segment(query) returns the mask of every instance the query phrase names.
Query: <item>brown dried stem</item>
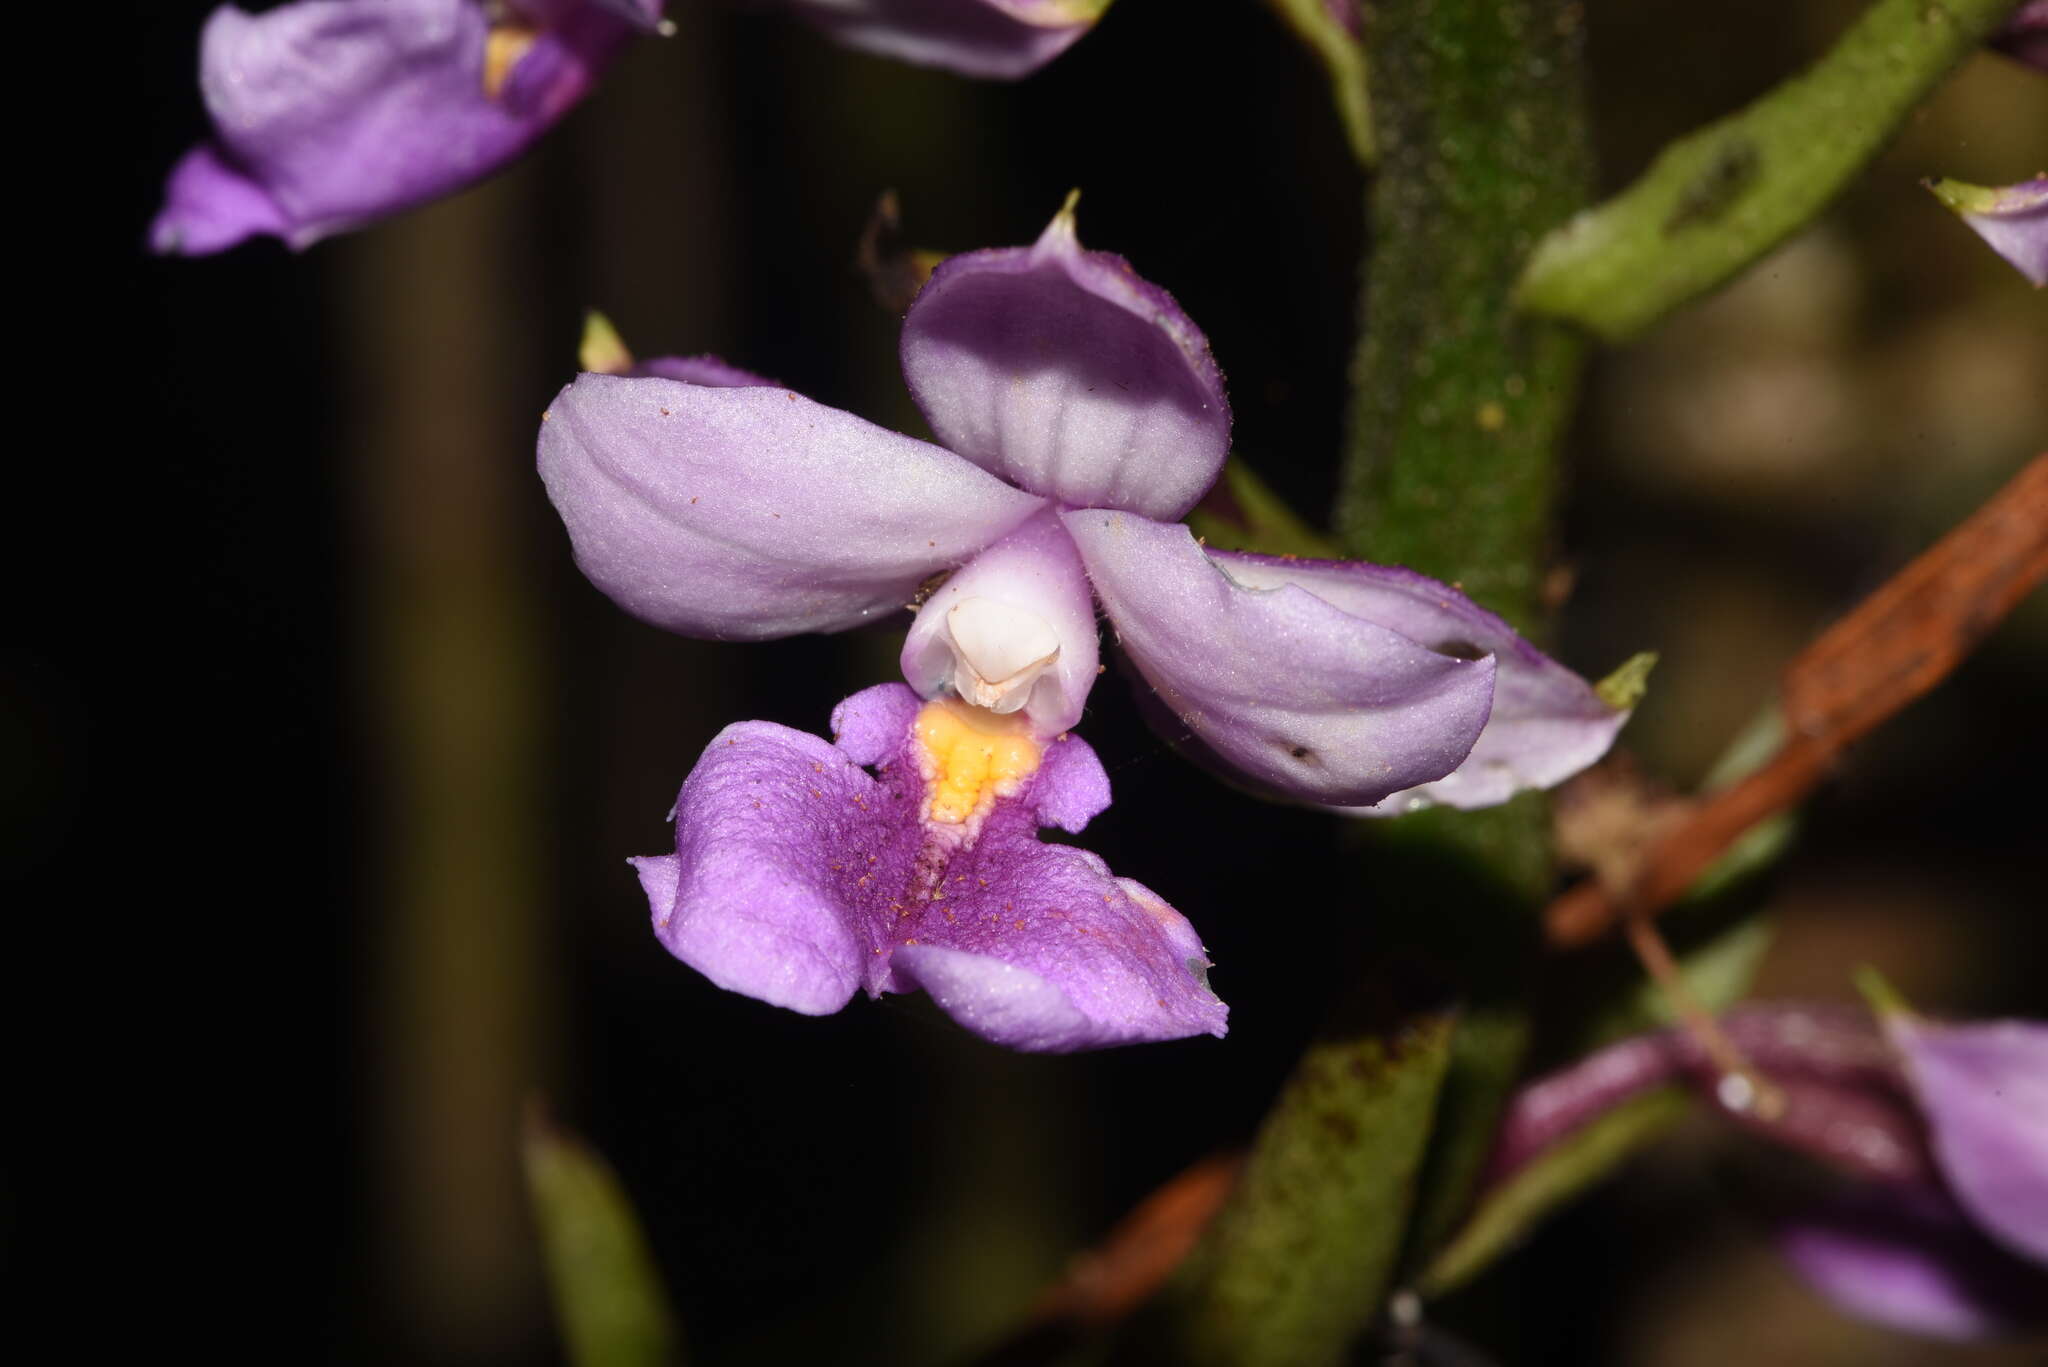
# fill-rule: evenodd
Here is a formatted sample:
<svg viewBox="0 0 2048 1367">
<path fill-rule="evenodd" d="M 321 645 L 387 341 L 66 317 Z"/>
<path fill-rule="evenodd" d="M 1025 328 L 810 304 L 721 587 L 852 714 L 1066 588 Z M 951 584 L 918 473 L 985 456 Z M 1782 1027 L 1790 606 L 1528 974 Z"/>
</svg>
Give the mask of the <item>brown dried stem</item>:
<svg viewBox="0 0 2048 1367">
<path fill-rule="evenodd" d="M 1649 855 L 1633 885 L 1617 895 L 1589 879 L 1564 892 L 1544 912 L 1545 936 L 1555 948 L 1573 948 L 1601 937 L 1626 913 L 1652 918 L 1676 901 L 1734 841 L 1754 824 L 1801 801 L 1819 784 L 1843 750 L 1939 683 L 2024 596 L 2048 577 L 2048 453 L 2038 455 L 1980 509 L 1819 637 L 1787 667 L 1781 690 L 1788 737 L 1771 759 L 1745 779 L 1703 800 Z"/>
</svg>

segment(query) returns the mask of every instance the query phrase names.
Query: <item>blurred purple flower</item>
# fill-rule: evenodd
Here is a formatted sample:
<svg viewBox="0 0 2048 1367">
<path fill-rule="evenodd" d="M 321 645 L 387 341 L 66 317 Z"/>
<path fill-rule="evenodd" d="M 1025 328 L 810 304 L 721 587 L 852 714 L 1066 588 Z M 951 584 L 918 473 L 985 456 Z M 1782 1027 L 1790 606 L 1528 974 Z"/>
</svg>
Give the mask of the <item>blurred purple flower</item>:
<svg viewBox="0 0 2048 1367">
<path fill-rule="evenodd" d="M 255 16 L 228 5 L 213 12 L 201 36 L 200 80 L 216 136 L 190 151 L 173 170 L 149 240 L 158 253 L 200 255 L 222 251 L 256 234 L 277 236 L 295 249 L 458 190 L 511 162 L 585 94 L 628 37 L 658 24 L 660 0 L 298 0 Z"/>
<path fill-rule="evenodd" d="M 1551 783 L 1598 757 L 1626 717 L 1453 589 L 1403 570 L 1206 552 L 1178 519 L 1212 484 L 1227 453 L 1230 419 L 1221 377 L 1201 333 L 1168 296 L 1111 254 L 1084 251 L 1064 210 L 1032 247 L 967 253 L 942 263 L 909 310 L 901 343 L 905 380 L 943 447 L 897 435 L 775 387 L 584 374 L 557 396 L 540 433 L 539 467 L 587 576 L 625 609 L 657 625 L 698 637 L 761 639 L 875 621 L 926 592 L 900 659 L 907 680 L 926 698 L 954 695 L 999 714 L 1021 712 L 1040 739 L 1075 725 L 1099 669 L 1094 604 L 1099 599 L 1128 655 L 1183 733 L 1255 786 L 1296 800 L 1364 806 L 1433 783 L 1426 796 L 1469 806 L 1504 800 L 1516 787 Z"/>
<path fill-rule="evenodd" d="M 2038 176 L 2011 186 L 1991 189 L 1948 179 L 1926 181 L 1927 188 L 2035 286 L 2048 285 L 2048 176 Z"/>
<path fill-rule="evenodd" d="M 1110 0 L 779 0 L 783 4 L 848 46 L 916 64 L 940 67 L 971 77 L 1014 79 L 1029 75 L 1056 57 L 1090 29 L 1108 7 Z"/>
<path fill-rule="evenodd" d="M 2007 1334 L 2048 1323 L 2048 1250 L 2048 1027 L 2026 1021 L 1942 1027 L 1888 1012 L 1882 1032 L 1868 1012 L 1788 1003 L 1737 1008 L 1722 1017 L 1722 1028 L 1778 1090 L 1782 1106 L 1768 1115 L 1750 1103 L 1751 1093 L 1719 1073 L 1690 1034 L 1669 1031 L 1622 1040 L 1521 1089 L 1504 1117 L 1489 1171 L 1492 1184 L 1502 1182 L 1593 1120 L 1650 1089 L 1681 1081 L 1754 1134 L 1819 1160 L 1847 1180 L 1805 1200 L 1779 1222 L 1778 1241 L 1793 1266 L 1817 1290 L 1852 1314 L 1907 1331 L 1950 1339 Z"/>
<path fill-rule="evenodd" d="M 2015 1020 L 1946 1026 L 1893 1010 L 1883 1020 L 1928 1125 L 1934 1153 L 1949 1187 L 1980 1227 L 2018 1253 L 2048 1267 L 2048 1023 Z"/>
<path fill-rule="evenodd" d="M 2022 62 L 2048 72 L 2048 0 L 2025 0 L 1991 41 L 1993 47 Z"/>
<path fill-rule="evenodd" d="M 1207 955 L 1188 921 L 1147 889 L 1115 875 L 1092 852 L 1038 841 L 1041 826 L 1078 832 L 1111 801 L 1108 780 L 1092 750 L 1075 736 L 1040 742 L 1023 721 L 950 700 L 924 704 L 904 685 L 887 683 L 846 698 L 833 713 L 834 742 L 765 722 L 738 722 L 716 736 L 682 787 L 674 810 L 676 853 L 634 859 L 660 940 L 672 953 L 722 987 L 809 1015 L 837 1012 L 863 987 L 870 996 L 921 989 L 966 1029 L 1010 1048 L 1051 1053 L 1225 1032 L 1227 1009 L 1207 985 Z"/>
<path fill-rule="evenodd" d="M 2048 1278 L 1990 1242 L 1938 1184 L 1898 1183 L 1846 1187 L 1810 1202 L 1776 1231 L 1779 1249 L 1802 1279 L 1842 1310 L 1863 1319 L 1914 1334 L 1954 1341 L 2021 1334 L 2044 1323 Z"/>
</svg>

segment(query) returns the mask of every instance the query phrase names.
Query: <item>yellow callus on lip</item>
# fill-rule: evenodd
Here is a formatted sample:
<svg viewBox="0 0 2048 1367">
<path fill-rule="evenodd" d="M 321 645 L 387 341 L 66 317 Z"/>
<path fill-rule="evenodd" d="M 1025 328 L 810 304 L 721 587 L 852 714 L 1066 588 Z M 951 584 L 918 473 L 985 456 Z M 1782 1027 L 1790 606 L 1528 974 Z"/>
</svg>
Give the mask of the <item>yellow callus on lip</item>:
<svg viewBox="0 0 2048 1367">
<path fill-rule="evenodd" d="M 513 68 L 533 45 L 539 36 L 538 30 L 518 24 L 498 24 L 489 29 L 486 42 L 483 84 L 486 98 L 497 100 Z"/>
<path fill-rule="evenodd" d="M 929 794 L 928 819 L 954 826 L 966 822 L 994 797 L 1014 793 L 1019 782 L 1036 771 L 1042 754 L 1021 712 L 1003 715 L 950 698 L 927 703 L 916 718 L 915 731 Z"/>
</svg>

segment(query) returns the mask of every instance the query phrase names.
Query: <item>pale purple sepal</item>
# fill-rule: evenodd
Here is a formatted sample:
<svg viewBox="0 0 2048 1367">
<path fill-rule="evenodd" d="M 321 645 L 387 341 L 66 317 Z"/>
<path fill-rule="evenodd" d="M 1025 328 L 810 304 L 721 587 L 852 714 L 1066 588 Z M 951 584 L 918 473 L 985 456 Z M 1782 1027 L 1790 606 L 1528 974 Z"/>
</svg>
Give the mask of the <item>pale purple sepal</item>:
<svg viewBox="0 0 2048 1367">
<path fill-rule="evenodd" d="M 636 24 L 601 5 L 553 0 L 548 22 L 496 81 L 486 67 L 492 24 L 480 0 L 301 0 L 253 15 L 228 5 L 214 11 L 201 36 L 200 81 L 216 136 L 176 168 L 149 239 L 158 253 L 206 254 L 259 234 L 281 236 L 293 249 L 452 192 L 510 162 L 582 96 Z M 639 13 L 659 12 L 652 0 Z"/>
<path fill-rule="evenodd" d="M 1117 508 L 1168 521 L 1188 511 L 1214 481 L 1227 453 L 1231 419 L 1221 377 L 1202 334 L 1164 291 L 1143 280 L 1118 256 L 1081 250 L 1070 205 L 1054 218 L 1035 246 L 956 254 L 938 267 L 906 315 L 901 345 L 904 378 L 941 444 L 1013 483 L 1071 507 Z"/>
<path fill-rule="evenodd" d="M 2048 73 L 2048 0 L 2026 0 L 1991 40 L 1993 47 L 2020 61 Z"/>
<path fill-rule="evenodd" d="M 1207 956 L 1187 921 L 1143 887 L 1115 877 L 1091 852 L 1037 840 L 1041 825 L 1078 830 L 1108 802 L 1108 781 L 1090 747 L 1073 737 L 1048 744 L 1040 767 L 1014 796 L 997 799 L 976 833 L 935 832 L 923 818 L 925 789 L 913 750 L 912 725 L 921 703 L 907 687 L 890 683 L 852 696 L 834 714 L 837 744 L 772 724 L 751 721 L 726 728 L 707 748 L 676 800 L 676 854 L 635 860 L 659 937 L 670 951 L 723 987 L 810 1015 L 835 1011 L 863 987 L 872 996 L 921 988 L 966 1028 L 1010 1048 L 1056 1052 L 1225 1032 L 1226 1008 L 1207 987 Z"/>
<path fill-rule="evenodd" d="M 962 75 L 994 79 L 1017 79 L 1036 71 L 1085 34 L 1108 4 L 1108 0 L 781 0 L 784 6 L 803 16 L 846 46 L 916 64 L 939 67 Z"/>
<path fill-rule="evenodd" d="M 1049 737 L 1078 724 L 1098 672 L 1099 653 L 1094 607 L 1088 579 L 1072 542 L 1052 509 L 1045 509 L 952 575 L 920 608 L 900 655 L 905 678 L 920 695 L 934 698 L 947 690 L 999 712 L 1024 711 L 1037 735 Z M 970 670 L 977 642 L 956 640 L 954 627 L 966 631 L 991 615 L 988 604 L 1032 614 L 1048 628 L 1058 653 L 1049 663 L 1037 664 L 1037 650 L 1024 651 L 1015 662 L 1036 674 L 1002 702 L 974 695 L 972 687 L 958 687 L 963 670 Z"/>
<path fill-rule="evenodd" d="M 1468 809 L 1497 805 L 1522 790 L 1551 788 L 1605 755 L 1630 714 L 1607 706 L 1584 679 L 1521 638 L 1508 623 L 1447 585 L 1405 568 L 1341 561 L 1309 560 L 1230 552 L 1209 553 L 1237 583 L 1264 590 L 1294 584 L 1349 614 L 1378 624 L 1440 652 L 1469 657 L 1491 654 L 1497 665 L 1491 714 L 1469 756 L 1446 777 L 1393 795 L 1372 806 L 1346 809 L 1359 816 L 1388 816 L 1436 804 Z"/>
<path fill-rule="evenodd" d="M 1387 627 L 1343 611 L 1302 587 L 1248 588 L 1233 581 L 1182 525 L 1157 522 L 1128 513 L 1086 510 L 1061 515 L 1127 654 L 1167 709 L 1222 762 L 1260 787 L 1293 799 L 1340 805 L 1364 805 L 1451 773 L 1469 754 L 1490 711 L 1496 668 L 1492 657 L 1473 660 L 1442 654 Z"/>
<path fill-rule="evenodd" d="M 1952 180 L 1928 181 L 1927 188 L 2036 287 L 2048 285 L 2048 175 L 2004 187 L 1982 187 Z"/>
<path fill-rule="evenodd" d="M 1969 1340 L 2006 1335 L 2038 1327 L 2048 1316 L 2048 1280 L 1977 1233 L 1955 1204 L 1938 1187 L 1909 1184 L 1874 1184 L 1840 1194 L 1780 1224 L 1776 1236 L 1782 1254 L 1806 1282 L 1848 1314 L 1907 1332 L 1951 1340 Z"/>
<path fill-rule="evenodd" d="M 620 373 L 633 378 L 647 377 L 664 378 L 715 388 L 743 388 L 754 387 L 785 388 L 776 381 L 732 365 L 713 355 L 706 354 L 690 357 L 663 356 L 636 361 Z"/>
<path fill-rule="evenodd" d="M 720 388 L 665 379 L 584 374 L 559 394 L 541 424 L 537 464 L 548 491 L 569 532 L 580 569 L 622 608 L 656 625 L 694 636 L 749 640 L 842 629 L 898 611 L 932 573 L 954 567 L 1031 516 L 1041 502 L 939 449 L 775 387 Z"/>
<path fill-rule="evenodd" d="M 1947 1026 L 1895 1012 L 1885 1015 L 1886 1030 L 1900 1054 L 1930 1130 L 1935 1155 L 1951 1189 L 1981 1227 L 2015 1251 L 2048 1267 L 2048 1024 L 2018 1020 Z"/>
</svg>

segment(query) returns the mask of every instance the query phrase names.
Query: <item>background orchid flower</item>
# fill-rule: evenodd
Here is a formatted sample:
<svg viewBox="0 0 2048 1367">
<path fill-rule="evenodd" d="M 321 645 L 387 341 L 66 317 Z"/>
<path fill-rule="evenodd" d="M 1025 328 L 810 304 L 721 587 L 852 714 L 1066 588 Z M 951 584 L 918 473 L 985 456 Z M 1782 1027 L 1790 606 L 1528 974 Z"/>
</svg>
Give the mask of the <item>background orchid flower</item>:
<svg viewBox="0 0 2048 1367">
<path fill-rule="evenodd" d="M 658 25 L 660 0 L 297 0 L 254 16 L 230 5 L 214 10 L 201 35 L 200 81 L 215 135 L 192 150 L 173 168 L 149 241 L 158 253 L 203 256 L 259 235 L 279 236 L 295 249 L 460 189 L 509 163 L 583 97 L 628 37 Z"/>
<path fill-rule="evenodd" d="M 722 987 L 806 1014 L 834 1013 L 863 988 L 871 996 L 922 989 L 961 1025 L 994 1042 L 1022 1050 L 1058 1052 L 1225 1031 L 1226 1007 L 1207 986 L 1208 958 L 1189 923 L 1147 888 L 1113 876 L 1099 857 L 1074 847 L 1039 843 L 1040 826 L 1077 832 L 1110 803 L 1108 779 L 1092 750 L 1073 735 L 1042 743 L 1022 720 L 951 700 L 925 704 L 902 684 L 885 684 L 848 697 L 833 713 L 833 742 L 767 722 L 739 722 L 716 736 L 684 784 L 674 810 L 676 853 L 635 859 L 659 938 L 671 952 Z"/>
<path fill-rule="evenodd" d="M 1450 775 L 1472 754 L 1494 708 L 1497 671 L 1520 708 L 1475 769 L 1471 802 L 1502 799 L 1520 782 L 1553 781 L 1602 752 L 1624 717 L 1449 587 L 1402 572 L 1343 564 L 1211 555 L 1177 522 L 1215 480 L 1228 448 L 1229 406 L 1206 340 L 1170 297 L 1113 255 L 1081 249 L 1069 208 L 1030 247 L 966 253 L 940 265 L 907 314 L 901 346 L 905 379 L 941 445 L 915 441 L 779 389 L 585 374 L 556 397 L 541 431 L 538 465 L 587 576 L 630 613 L 682 634 L 747 640 L 844 628 L 894 612 L 939 575 L 945 582 L 922 601 L 901 656 L 905 677 L 922 696 L 957 695 L 999 713 L 1021 712 L 1041 737 L 1076 723 L 1098 670 L 1094 604 L 1101 603 L 1131 661 L 1172 716 L 1176 739 L 1191 736 L 1235 774 L 1274 795 L 1329 804 L 1368 805 Z"/>
<path fill-rule="evenodd" d="M 1874 1186 L 1838 1195 L 1788 1220 L 1779 1235 L 1780 1246 L 1804 1279 L 1847 1311 L 1877 1322 L 1934 1337 L 1967 1339 L 2015 1333 L 2048 1325 L 2048 1023 L 2014 1020 L 1950 1025 L 1926 1021 L 1894 1007 L 1880 1014 L 1932 1154 L 1940 1180 Z"/>
<path fill-rule="evenodd" d="M 1948 179 L 1927 181 L 1927 188 L 2035 286 L 2048 285 L 2048 176 L 2038 176 L 2008 187 L 1988 188 Z"/>
<path fill-rule="evenodd" d="M 2003 1334 L 2048 1322 L 2048 1248 L 2041 1237 L 2048 1203 L 2048 1025 L 2014 1021 L 1942 1027 L 1888 1011 L 1882 1025 L 1861 1010 L 1792 1003 L 1742 1006 L 1721 1017 L 1722 1029 L 1779 1093 L 1775 1110 L 1739 1103 L 1752 1094 L 1723 1086 L 1725 1079 L 1692 1036 L 1676 1029 L 1619 1041 L 1521 1089 L 1504 1118 L 1489 1167 L 1491 1183 L 1504 1181 L 1592 1121 L 1649 1090 L 1681 1080 L 1752 1134 L 1820 1161 L 1841 1180 L 1805 1195 L 1777 1222 L 1778 1246 L 1803 1279 L 1849 1313 L 1913 1333 L 1959 1339 Z"/>
<path fill-rule="evenodd" d="M 1108 7 L 1110 0 L 783 0 L 786 5 L 847 46 L 917 64 L 941 67 L 971 77 L 1014 79 L 1028 75 L 1060 54 L 1090 29 Z"/>
<path fill-rule="evenodd" d="M 1951 1189 L 1979 1226 L 2017 1253 L 2048 1268 L 2048 1023 L 2014 1020 L 1950 1025 L 1921 1019 L 1903 1010 L 1886 1010 L 1882 1020 L 1927 1123 L 1935 1155 Z"/>
<path fill-rule="evenodd" d="M 1993 37 L 1990 45 L 2017 60 L 2041 70 L 2048 71 L 2048 0 L 2025 0 Z"/>
</svg>

